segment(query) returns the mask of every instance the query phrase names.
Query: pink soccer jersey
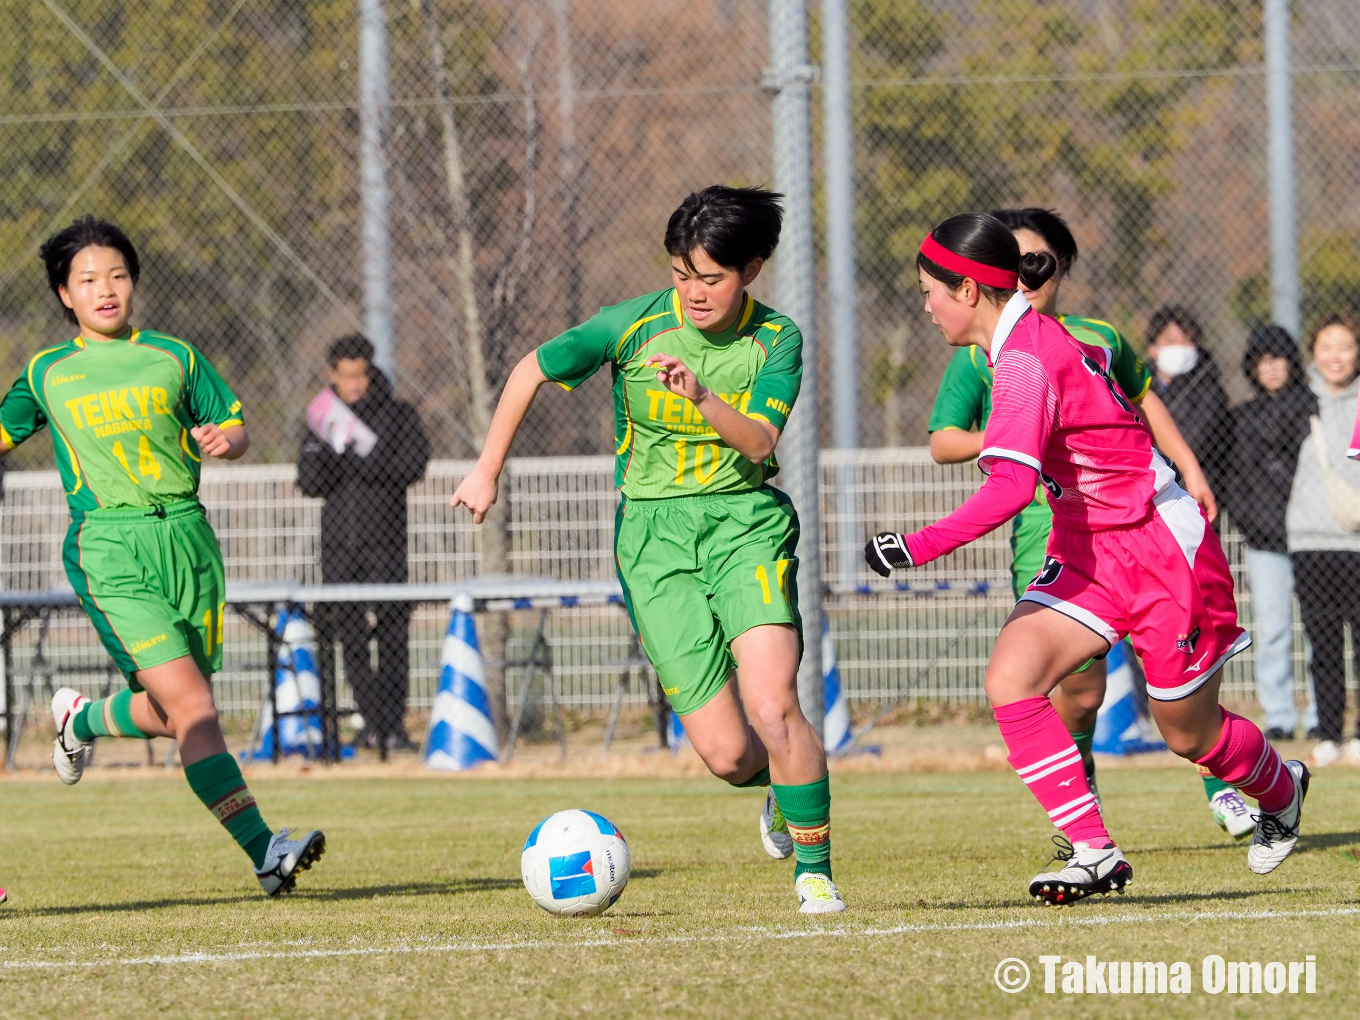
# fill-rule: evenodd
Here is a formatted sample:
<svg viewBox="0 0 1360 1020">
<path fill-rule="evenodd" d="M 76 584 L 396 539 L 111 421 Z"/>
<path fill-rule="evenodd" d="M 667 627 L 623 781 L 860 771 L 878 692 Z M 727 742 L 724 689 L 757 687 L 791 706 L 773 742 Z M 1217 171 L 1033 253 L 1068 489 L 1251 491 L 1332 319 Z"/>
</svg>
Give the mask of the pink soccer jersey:
<svg viewBox="0 0 1360 1020">
<path fill-rule="evenodd" d="M 1173 468 L 1154 450 L 1151 432 L 1135 408 L 1108 375 L 1110 350 L 1080 343 L 1053 318 L 1032 311 L 1018 292 L 1005 307 L 990 354 L 994 366 L 993 405 L 978 465 L 987 473 L 997 460 L 1008 460 L 1039 470 L 1056 522 L 1072 530 L 1091 531 L 1136 523 L 1148 517 L 1154 497 L 1174 481 Z"/>
</svg>

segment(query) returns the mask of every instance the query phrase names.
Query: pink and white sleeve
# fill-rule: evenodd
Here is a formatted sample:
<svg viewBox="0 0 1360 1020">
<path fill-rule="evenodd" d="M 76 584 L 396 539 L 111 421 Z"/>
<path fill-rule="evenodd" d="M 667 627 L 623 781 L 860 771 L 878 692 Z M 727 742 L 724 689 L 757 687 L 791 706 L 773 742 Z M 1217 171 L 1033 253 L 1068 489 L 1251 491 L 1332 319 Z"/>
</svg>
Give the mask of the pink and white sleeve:
<svg viewBox="0 0 1360 1020">
<path fill-rule="evenodd" d="M 1037 357 L 1026 351 L 1013 351 L 1003 356 L 995 371 L 992 396 L 993 408 L 984 433 L 983 448 L 978 461 L 980 469 L 989 474 L 996 460 L 1009 460 L 1041 472 L 1043 459 L 1050 436 L 1055 427 L 1058 415 L 1057 395 L 1046 370 Z"/>
<path fill-rule="evenodd" d="M 1347 453 L 1348 458 L 1360 460 L 1360 399 L 1358 399 L 1357 404 L 1355 424 L 1351 441 Z"/>
</svg>

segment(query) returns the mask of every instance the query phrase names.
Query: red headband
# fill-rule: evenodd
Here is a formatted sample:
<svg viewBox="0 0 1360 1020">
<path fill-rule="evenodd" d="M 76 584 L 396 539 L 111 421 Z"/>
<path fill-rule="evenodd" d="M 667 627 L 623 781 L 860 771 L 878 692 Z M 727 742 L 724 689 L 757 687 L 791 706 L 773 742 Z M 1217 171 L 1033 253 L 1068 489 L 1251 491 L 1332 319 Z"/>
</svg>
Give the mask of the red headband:
<svg viewBox="0 0 1360 1020">
<path fill-rule="evenodd" d="M 1018 273 L 974 261 L 947 249 L 928 234 L 920 246 L 920 253 L 944 269 L 975 280 L 979 284 L 1005 290 L 1017 289 Z"/>
</svg>

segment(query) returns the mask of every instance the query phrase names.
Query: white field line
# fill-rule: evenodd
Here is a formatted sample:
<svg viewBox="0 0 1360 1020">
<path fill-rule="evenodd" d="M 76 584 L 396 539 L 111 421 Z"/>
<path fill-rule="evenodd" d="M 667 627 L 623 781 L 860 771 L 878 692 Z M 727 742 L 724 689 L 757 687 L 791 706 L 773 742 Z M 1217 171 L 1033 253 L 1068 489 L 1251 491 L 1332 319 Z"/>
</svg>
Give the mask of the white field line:
<svg viewBox="0 0 1360 1020">
<path fill-rule="evenodd" d="M 681 935 L 656 938 L 610 937 L 575 940 L 519 940 L 417 944 L 406 942 L 329 949 L 263 950 L 227 952 L 197 952 L 169 955 L 97 959 L 39 960 L 0 960 L 0 970 L 52 970 L 81 968 L 204 964 L 283 959 L 298 960 L 391 955 L 485 953 L 553 948 L 702 943 L 840 937 L 887 937 L 910 934 L 992 930 L 1057 928 L 1071 926 L 1111 926 L 1221 920 L 1246 921 L 1354 916 L 1360 915 L 1360 908 L 1333 908 L 1322 910 L 1288 911 L 1209 911 L 1106 916 L 1090 915 L 1068 920 L 1060 913 L 1056 920 L 1016 919 L 974 923 L 903 924 L 885 928 L 766 929 L 745 927 L 740 934 Z"/>
</svg>

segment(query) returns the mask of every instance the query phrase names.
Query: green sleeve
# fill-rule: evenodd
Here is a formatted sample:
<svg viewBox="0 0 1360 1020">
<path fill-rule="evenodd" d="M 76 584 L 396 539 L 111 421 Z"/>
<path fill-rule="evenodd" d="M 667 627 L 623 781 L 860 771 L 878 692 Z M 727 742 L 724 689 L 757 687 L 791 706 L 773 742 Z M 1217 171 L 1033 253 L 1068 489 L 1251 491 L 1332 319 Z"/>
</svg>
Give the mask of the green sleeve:
<svg viewBox="0 0 1360 1020">
<path fill-rule="evenodd" d="M 214 424 L 223 428 L 244 423 L 241 403 L 209 362 L 198 352 L 194 350 L 187 382 L 189 414 L 196 424 Z"/>
<path fill-rule="evenodd" d="M 14 383 L 0 404 L 0 437 L 8 448 L 12 449 L 43 428 L 47 423 L 47 418 L 33 391 L 26 375 L 21 375 Z"/>
<path fill-rule="evenodd" d="M 1141 400 L 1146 394 L 1151 384 L 1151 373 L 1143 362 L 1134 352 L 1132 348 L 1118 331 L 1113 330 L 1111 376 L 1126 396 L 1135 401 Z"/>
<path fill-rule="evenodd" d="M 801 331 L 791 322 L 787 321 L 777 330 L 774 324 L 767 323 L 757 335 L 757 339 L 771 344 L 765 362 L 757 372 L 747 413 L 750 417 L 766 420 L 782 432 L 800 391 L 802 372 L 801 349 Z"/>
<path fill-rule="evenodd" d="M 570 391 L 588 379 L 606 363 L 615 359 L 620 341 L 646 317 L 647 310 L 656 304 L 657 294 L 652 294 L 601 309 L 596 315 L 539 346 L 537 350 L 538 365 L 546 378 Z"/>
<path fill-rule="evenodd" d="M 981 357 L 980 348 L 966 347 L 956 351 L 946 367 L 928 422 L 928 432 L 952 429 L 967 431 L 986 425 L 983 419 L 990 385 L 984 375 L 985 367 L 980 371 L 974 360 L 975 355 Z"/>
</svg>

